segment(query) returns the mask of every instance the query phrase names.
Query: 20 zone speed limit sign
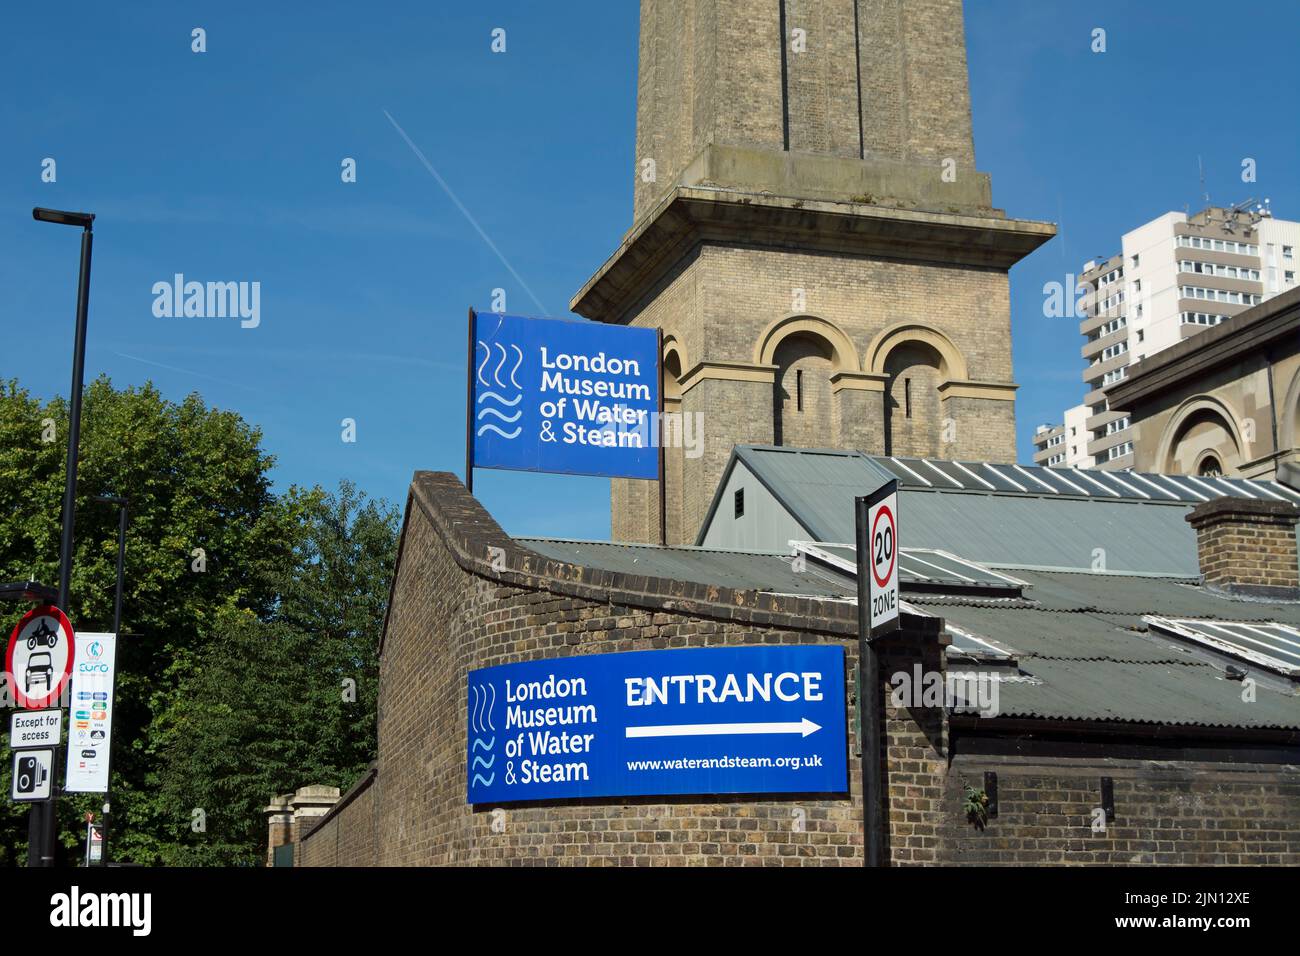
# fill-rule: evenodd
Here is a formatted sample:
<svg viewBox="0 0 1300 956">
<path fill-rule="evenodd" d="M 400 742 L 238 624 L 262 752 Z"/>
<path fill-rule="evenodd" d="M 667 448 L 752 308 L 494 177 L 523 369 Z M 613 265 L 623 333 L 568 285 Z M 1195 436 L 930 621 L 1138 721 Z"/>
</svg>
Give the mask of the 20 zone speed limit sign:
<svg viewBox="0 0 1300 956">
<path fill-rule="evenodd" d="M 865 539 L 857 546 L 866 548 L 861 561 L 867 573 L 870 629 L 873 636 L 898 627 L 899 609 L 898 561 L 899 538 L 898 533 L 898 499 L 895 482 L 891 482 L 866 499 L 867 513 L 863 529 Z"/>
</svg>

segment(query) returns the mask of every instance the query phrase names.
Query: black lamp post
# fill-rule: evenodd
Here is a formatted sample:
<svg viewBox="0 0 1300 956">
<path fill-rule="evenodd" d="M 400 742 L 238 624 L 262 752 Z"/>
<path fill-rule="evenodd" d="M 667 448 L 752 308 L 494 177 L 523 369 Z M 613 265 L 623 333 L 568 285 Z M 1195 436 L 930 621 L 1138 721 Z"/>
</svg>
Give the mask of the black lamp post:
<svg viewBox="0 0 1300 956">
<path fill-rule="evenodd" d="M 84 373 L 84 366 L 94 214 L 81 212 L 71 212 L 35 207 L 32 216 L 37 221 L 82 227 L 82 234 L 70 405 L 70 419 L 62 521 L 58 606 L 68 614 L 74 530 L 76 482 Z M 52 866 L 54 862 L 55 825 L 55 788 L 51 786 L 51 795 L 47 800 L 33 804 L 29 816 L 29 866 Z M 55 747 L 55 765 L 58 760 L 58 747 Z"/>
</svg>

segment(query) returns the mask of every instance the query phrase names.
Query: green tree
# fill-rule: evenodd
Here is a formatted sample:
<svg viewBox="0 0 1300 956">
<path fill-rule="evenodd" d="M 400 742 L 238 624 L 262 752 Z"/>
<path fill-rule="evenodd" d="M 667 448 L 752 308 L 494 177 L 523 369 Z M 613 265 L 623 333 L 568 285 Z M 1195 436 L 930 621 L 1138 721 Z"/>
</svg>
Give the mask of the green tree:
<svg viewBox="0 0 1300 956">
<path fill-rule="evenodd" d="M 261 446 L 261 432 L 234 413 L 209 407 L 194 393 L 178 404 L 164 399 L 152 385 L 116 391 L 103 376 L 88 385 L 84 398 L 70 618 L 80 631 L 111 630 L 115 580 L 117 516 L 114 508 L 92 501 L 95 494 L 112 493 L 130 498 L 123 628 L 120 642 L 113 759 L 114 858 L 150 863 L 173 858 L 181 824 L 174 798 L 164 797 L 164 752 L 175 753 L 168 737 L 190 705 L 180 688 L 192 688 L 215 642 L 242 638 L 272 624 L 281 632 L 312 633 L 312 608 L 328 612 L 330 603 L 306 583 L 328 571 L 320 586 L 338 586 L 343 545 L 323 541 L 313 544 L 307 529 L 320 526 L 323 515 L 357 499 L 352 488 L 333 500 L 318 489 L 273 494 L 268 474 L 275 461 Z M 61 398 L 43 404 L 15 381 L 0 381 L 0 578 L 57 581 L 68 406 Z M 357 566 L 376 576 L 361 591 L 341 592 L 323 627 L 343 641 L 353 626 L 357 668 L 367 667 L 359 630 L 374 613 L 367 588 L 386 594 L 391 562 L 384 566 L 363 544 L 375 530 L 362 521 Z M 8 805 L 0 814 L 0 853 L 5 861 L 20 862 L 26 854 L 26 810 Z M 85 810 L 98 809 L 98 797 L 60 800 L 60 830 L 66 855 L 75 858 Z M 340 715 L 335 730 L 365 725 L 365 714 Z M 286 739 L 303 729 L 290 722 L 281 727 Z M 236 653 L 262 651 L 244 641 Z M 320 547 L 330 560 L 311 558 Z M 6 608 L 15 623 L 21 608 Z"/>
<path fill-rule="evenodd" d="M 307 501 L 302 534 L 281 585 L 280 600 L 268 621 L 243 611 L 225 614 L 217 629 L 220 638 L 199 651 L 180 684 L 176 704 L 160 717 L 154 738 L 160 741 L 161 797 L 170 817 L 185 823 L 163 855 L 168 864 L 256 864 L 265 857 L 266 829 L 262 811 L 270 797 L 309 783 L 348 787 L 361 773 L 376 752 L 377 649 L 397 540 L 398 515 L 393 509 L 367 501 L 346 481 L 337 496 L 314 494 Z M 203 830 L 195 827 L 201 810 Z"/>
</svg>

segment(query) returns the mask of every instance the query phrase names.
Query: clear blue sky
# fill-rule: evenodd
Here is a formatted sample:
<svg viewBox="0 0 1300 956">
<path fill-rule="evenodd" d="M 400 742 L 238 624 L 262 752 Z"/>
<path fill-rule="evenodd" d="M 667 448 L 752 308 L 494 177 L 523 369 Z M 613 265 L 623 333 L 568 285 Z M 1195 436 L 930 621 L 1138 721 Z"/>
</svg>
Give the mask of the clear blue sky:
<svg viewBox="0 0 1300 956">
<path fill-rule="evenodd" d="M 631 219 L 637 24 L 636 0 L 444 3 L 79 3 L 6 5 L 0 16 L 0 287 L 0 372 L 47 398 L 69 388 L 78 232 L 31 221 L 33 204 L 97 212 L 87 377 L 106 372 L 119 387 L 151 380 L 173 400 L 193 391 L 263 428 L 280 486 L 354 480 L 366 491 L 401 504 L 414 469 L 463 469 L 465 313 L 503 286 L 510 312 L 565 314 L 569 297 L 611 252 Z M 1268 196 L 1279 217 L 1300 217 L 1300 126 L 1293 111 L 1300 5 L 1290 0 L 1257 3 L 967 0 L 967 34 L 978 166 L 992 174 L 995 203 L 1017 217 L 1059 221 L 1061 235 L 1011 272 L 1019 453 L 1027 460 L 1034 424 L 1054 418 L 1082 396 L 1077 323 L 1042 317 L 1042 283 L 1063 280 L 1090 256 L 1115 253 L 1122 232 L 1162 212 L 1199 204 L 1198 155 L 1216 203 Z M 475 490 L 508 531 L 520 534 L 608 537 L 608 483 L 599 479 L 478 471 Z M 235 319 L 155 318 L 151 287 L 179 272 L 192 279 L 261 282 L 261 325 L 244 330 Z M 383 114 L 389 111 L 516 272 L 514 278 Z M 1240 162 L 1257 159 L 1259 183 L 1240 182 Z M 343 157 L 358 161 L 358 183 L 339 180 Z M 1107 53 L 1089 51 L 1093 27 L 1107 29 Z M 207 29 L 207 53 L 190 52 L 194 27 Z M 340 420 L 357 420 L 357 443 L 342 443 Z M 507 30 L 507 53 L 489 51 L 495 27 Z M 45 157 L 57 161 L 57 183 L 40 182 Z"/>
</svg>

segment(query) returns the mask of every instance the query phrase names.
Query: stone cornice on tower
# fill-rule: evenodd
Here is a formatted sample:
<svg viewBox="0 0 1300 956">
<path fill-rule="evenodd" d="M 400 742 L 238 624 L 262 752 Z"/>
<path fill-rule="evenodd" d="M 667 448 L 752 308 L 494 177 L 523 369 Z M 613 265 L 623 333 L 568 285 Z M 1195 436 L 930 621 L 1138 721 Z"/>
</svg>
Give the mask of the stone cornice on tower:
<svg viewBox="0 0 1300 956">
<path fill-rule="evenodd" d="M 618 249 L 573 297 L 569 309 L 594 320 L 618 322 L 656 282 L 701 243 L 720 242 L 810 250 L 845 255 L 1007 269 L 1055 235 L 1054 224 L 986 215 L 904 209 L 861 203 L 802 199 L 730 189 L 680 186 L 662 200 L 626 237 Z"/>
</svg>

